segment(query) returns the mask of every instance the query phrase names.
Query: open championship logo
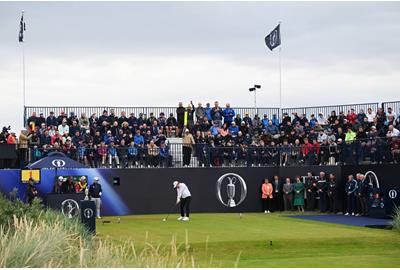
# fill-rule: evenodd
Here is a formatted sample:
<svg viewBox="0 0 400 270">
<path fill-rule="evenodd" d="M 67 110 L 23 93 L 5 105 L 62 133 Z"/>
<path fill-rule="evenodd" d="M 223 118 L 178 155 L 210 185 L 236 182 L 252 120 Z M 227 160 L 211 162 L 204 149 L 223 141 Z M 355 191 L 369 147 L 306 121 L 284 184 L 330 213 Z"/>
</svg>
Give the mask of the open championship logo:
<svg viewBox="0 0 400 270">
<path fill-rule="evenodd" d="M 71 199 L 65 199 L 61 204 L 61 211 L 64 216 L 68 218 L 72 218 L 79 215 L 79 205 L 75 200 Z"/>
<path fill-rule="evenodd" d="M 228 173 L 223 175 L 218 179 L 218 180 L 216 184 L 216 189 L 217 197 L 221 204 L 228 207 L 235 207 L 242 203 L 243 202 L 247 195 L 247 188 L 246 184 L 244 180 L 240 175 L 232 173 Z M 235 201 L 236 189 L 237 185 L 241 186 L 240 187 L 240 198 L 237 202 Z M 226 190 L 228 200 L 225 202 L 222 197 L 221 192 Z M 226 188 L 222 189 L 223 185 L 225 187 L 226 184 Z"/>
<path fill-rule="evenodd" d="M 92 217 L 93 215 L 93 210 L 90 208 L 85 208 L 83 214 L 86 219 L 88 219 Z"/>
<path fill-rule="evenodd" d="M 388 194 L 390 199 L 395 199 L 397 196 L 397 191 L 394 189 L 390 189 L 392 190 L 389 190 Z"/>
<path fill-rule="evenodd" d="M 273 47 L 277 44 L 278 38 L 278 30 L 276 29 L 271 33 L 271 37 L 269 41 L 271 47 Z"/>
<path fill-rule="evenodd" d="M 64 167 L 66 164 L 67 163 L 63 160 L 59 159 L 56 159 L 52 161 L 52 165 L 56 167 Z"/>
</svg>

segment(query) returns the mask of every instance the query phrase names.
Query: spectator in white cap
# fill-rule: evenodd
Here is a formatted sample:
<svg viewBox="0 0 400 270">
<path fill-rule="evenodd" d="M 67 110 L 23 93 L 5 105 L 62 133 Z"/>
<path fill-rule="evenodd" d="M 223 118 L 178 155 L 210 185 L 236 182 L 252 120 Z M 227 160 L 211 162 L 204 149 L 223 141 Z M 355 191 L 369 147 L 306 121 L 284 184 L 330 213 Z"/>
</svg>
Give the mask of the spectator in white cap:
<svg viewBox="0 0 400 270">
<path fill-rule="evenodd" d="M 95 202 L 96 208 L 96 214 L 97 218 L 101 219 L 100 210 L 101 204 L 102 188 L 100 183 L 99 185 L 99 179 L 98 177 L 94 177 L 94 182 L 90 185 L 89 189 L 89 193 L 91 200 Z"/>
<path fill-rule="evenodd" d="M 191 194 L 187 186 L 183 183 L 178 181 L 174 181 L 173 184 L 173 188 L 176 189 L 177 193 L 177 198 L 176 202 L 177 206 L 180 202 L 180 208 L 181 216 L 177 219 L 180 221 L 189 221 L 190 207 L 191 198 Z"/>
</svg>

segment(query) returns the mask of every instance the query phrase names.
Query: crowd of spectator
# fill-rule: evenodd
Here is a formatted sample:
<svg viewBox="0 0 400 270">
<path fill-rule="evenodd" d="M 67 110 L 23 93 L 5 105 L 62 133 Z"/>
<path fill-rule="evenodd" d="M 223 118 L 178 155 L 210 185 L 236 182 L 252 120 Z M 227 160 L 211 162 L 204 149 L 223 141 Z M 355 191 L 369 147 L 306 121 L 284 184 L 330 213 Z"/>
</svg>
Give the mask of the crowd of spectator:
<svg viewBox="0 0 400 270">
<path fill-rule="evenodd" d="M 261 187 L 261 197 L 263 210 L 265 214 L 275 211 L 300 211 L 298 212 L 311 211 L 328 212 L 337 214 L 341 213 L 345 215 L 360 216 L 369 216 L 368 202 L 371 198 L 371 192 L 374 184 L 361 173 L 347 175 L 347 179 L 345 185 L 340 185 L 335 174 L 331 173 L 329 175 L 322 171 L 317 176 L 308 171 L 306 176 L 296 176 L 292 180 L 289 176 L 282 180 L 277 174 L 271 179 L 266 177 Z"/>
<path fill-rule="evenodd" d="M 105 110 L 99 116 L 94 113 L 88 117 L 84 112 L 78 117 L 73 111 L 68 115 L 62 110 L 58 116 L 52 111 L 48 115 L 32 113 L 27 120 L 26 127 L 18 136 L 4 127 L 0 135 L 0 143 L 17 144 L 21 166 L 44 157 L 51 151 L 59 151 L 76 160 L 92 167 L 169 167 L 174 166 L 173 150 L 183 154 L 183 166 L 228 166 L 305 165 L 359 164 L 363 162 L 380 163 L 398 163 L 400 159 L 400 117 L 390 107 L 385 112 L 381 107 L 375 112 L 369 107 L 365 113 L 361 108 L 357 113 L 353 108 L 346 113 L 333 111 L 327 116 L 320 113 L 308 116 L 294 112 L 290 115 L 285 112 L 280 118 L 276 115 L 250 116 L 249 112 L 241 116 L 227 103 L 223 109 L 216 100 L 212 108 L 208 102 L 204 108 L 200 102 L 195 106 L 192 101 L 187 107 L 180 102 L 175 113 L 154 115 L 154 113 L 137 115 L 123 111 L 118 116 L 113 109 L 109 111 Z M 170 144 L 167 140 L 172 137 L 182 137 L 182 145 Z M 199 164 L 192 164 L 195 159 Z"/>
</svg>

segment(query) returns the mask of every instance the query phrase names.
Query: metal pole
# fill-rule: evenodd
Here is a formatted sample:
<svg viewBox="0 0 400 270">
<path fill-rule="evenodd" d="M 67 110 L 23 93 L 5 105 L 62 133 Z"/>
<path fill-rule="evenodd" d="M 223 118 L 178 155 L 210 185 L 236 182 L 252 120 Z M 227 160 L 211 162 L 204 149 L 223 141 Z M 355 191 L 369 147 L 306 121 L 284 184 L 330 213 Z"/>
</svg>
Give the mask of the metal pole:
<svg viewBox="0 0 400 270">
<path fill-rule="evenodd" d="M 282 109 L 282 76 L 281 59 L 281 46 L 283 45 L 280 45 L 279 48 L 279 106 L 280 112 Z M 280 37 L 282 41 L 281 31 L 280 32 Z M 283 22 L 279 21 L 279 25 L 281 25 L 281 23 Z"/>
<path fill-rule="evenodd" d="M 23 75 L 23 101 L 24 115 L 25 113 L 26 103 L 26 96 L 25 79 L 25 57 L 24 42 L 21 42 L 22 50 L 22 59 Z M 24 116 L 24 121 L 23 125 L 25 128 L 25 115 Z"/>
<path fill-rule="evenodd" d="M 282 76 L 281 59 L 281 47 L 279 47 L 279 108 L 281 111 L 282 107 Z"/>
<path fill-rule="evenodd" d="M 256 94 L 256 90 L 254 90 L 254 102 L 255 114 L 257 114 L 257 103 Z"/>
</svg>

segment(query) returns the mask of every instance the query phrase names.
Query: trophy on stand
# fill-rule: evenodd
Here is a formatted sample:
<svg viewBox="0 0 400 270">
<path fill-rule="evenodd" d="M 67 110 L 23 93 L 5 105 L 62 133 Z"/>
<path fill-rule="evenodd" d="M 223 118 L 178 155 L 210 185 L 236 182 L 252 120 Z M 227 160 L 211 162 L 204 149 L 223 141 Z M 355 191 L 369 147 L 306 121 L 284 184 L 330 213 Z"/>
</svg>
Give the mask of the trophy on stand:
<svg viewBox="0 0 400 270">
<path fill-rule="evenodd" d="M 89 195 L 88 197 L 89 191 L 87 187 L 85 190 L 85 196 L 84 200 L 89 200 Z"/>
<path fill-rule="evenodd" d="M 236 205 L 235 200 L 234 202 L 235 192 L 235 188 L 236 188 L 234 183 L 233 182 L 234 177 L 228 177 L 229 183 L 228 185 L 227 183 L 227 195 L 229 199 L 228 198 L 227 206 L 230 207 L 235 207 Z"/>
</svg>

